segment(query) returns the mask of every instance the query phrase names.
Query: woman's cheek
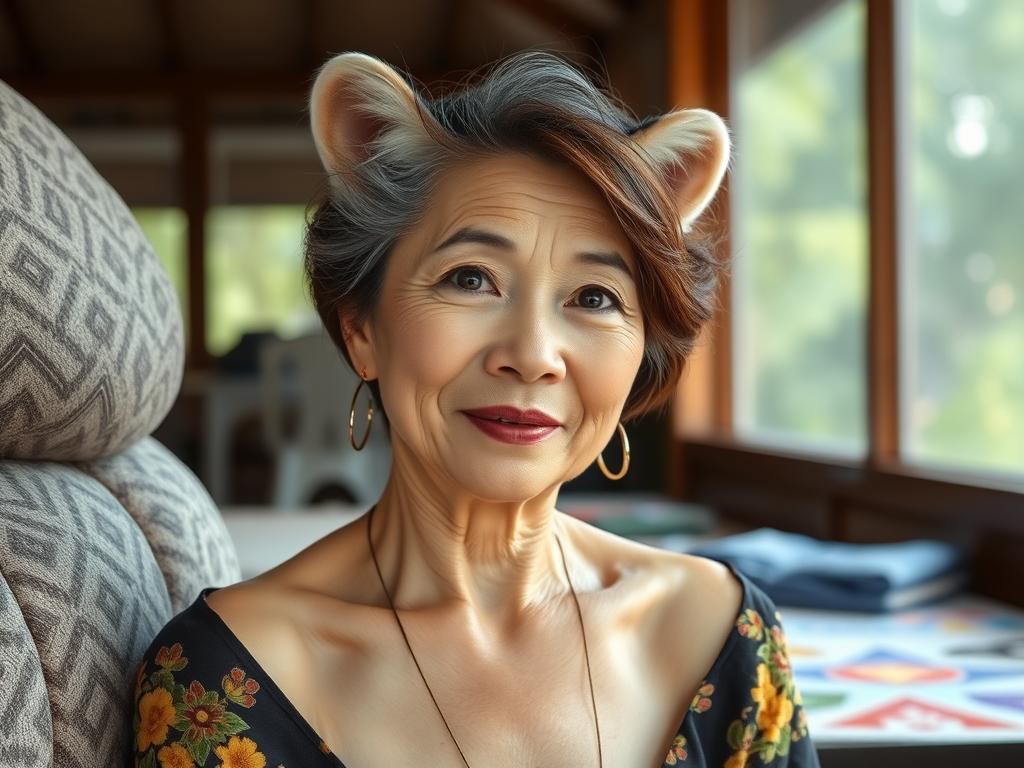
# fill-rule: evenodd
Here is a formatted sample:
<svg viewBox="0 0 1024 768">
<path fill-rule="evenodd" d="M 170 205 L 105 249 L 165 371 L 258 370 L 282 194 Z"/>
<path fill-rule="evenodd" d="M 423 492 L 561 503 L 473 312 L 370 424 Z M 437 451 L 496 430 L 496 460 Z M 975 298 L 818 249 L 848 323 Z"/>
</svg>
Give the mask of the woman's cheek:
<svg viewBox="0 0 1024 768">
<path fill-rule="evenodd" d="M 584 406 L 599 411 L 616 407 L 623 403 L 631 388 L 643 356 L 643 334 L 638 329 L 622 327 L 594 329 L 583 336 L 574 351 L 579 371 L 577 377 Z"/>
<path fill-rule="evenodd" d="M 440 428 L 445 416 L 440 412 L 445 388 L 451 385 L 472 361 L 472 350 L 468 348 L 473 339 L 479 339 L 479 328 L 474 334 L 471 321 L 448 308 L 434 305 L 416 307 L 416 311 L 404 310 L 395 314 L 398 319 L 387 331 L 388 339 L 385 366 L 382 370 L 382 395 L 393 426 L 406 440 L 416 444 L 432 442 L 428 435 Z"/>
<path fill-rule="evenodd" d="M 430 311 L 417 313 L 396 329 L 394 357 L 392 362 L 401 368 L 398 372 L 399 376 L 413 378 L 421 388 L 438 388 L 455 378 L 473 356 L 473 344 L 480 344 L 480 326 L 469 313 L 436 308 Z"/>
</svg>

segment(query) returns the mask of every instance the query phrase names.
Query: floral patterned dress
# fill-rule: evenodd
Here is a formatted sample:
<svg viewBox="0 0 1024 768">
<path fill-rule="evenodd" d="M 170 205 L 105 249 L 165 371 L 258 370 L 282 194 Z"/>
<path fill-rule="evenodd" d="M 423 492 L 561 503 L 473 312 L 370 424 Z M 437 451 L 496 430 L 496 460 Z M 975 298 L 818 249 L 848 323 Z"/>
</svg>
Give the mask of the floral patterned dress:
<svg viewBox="0 0 1024 768">
<path fill-rule="evenodd" d="M 132 725 L 134 768 L 267 768 L 347 768 L 265 672 L 204 598 L 218 587 L 205 587 L 190 606 L 171 619 L 157 634 L 136 670 Z M 743 585 L 743 604 L 732 631 L 691 703 L 666 754 L 664 765 L 700 768 L 821 768 L 789 661 L 780 615 L 769 597 L 734 566 L 726 564 Z"/>
</svg>

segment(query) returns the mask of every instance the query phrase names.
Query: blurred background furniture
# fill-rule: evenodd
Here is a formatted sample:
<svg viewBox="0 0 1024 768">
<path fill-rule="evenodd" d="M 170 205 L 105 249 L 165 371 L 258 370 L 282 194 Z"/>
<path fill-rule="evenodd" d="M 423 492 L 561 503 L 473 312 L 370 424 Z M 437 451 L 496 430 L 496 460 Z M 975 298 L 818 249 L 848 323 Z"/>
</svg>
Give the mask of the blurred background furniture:
<svg viewBox="0 0 1024 768">
<path fill-rule="evenodd" d="M 259 413 L 263 400 L 262 388 L 259 378 L 253 374 L 237 373 L 226 373 L 215 369 L 190 371 L 186 373 L 182 390 L 183 395 L 199 397 L 202 410 L 202 429 L 199 437 L 201 458 L 200 467 L 203 481 L 212 499 L 219 505 L 230 501 L 231 465 L 231 441 L 236 429 L 242 424 L 244 417 Z"/>
<path fill-rule="evenodd" d="M 329 486 L 341 487 L 353 503 L 368 505 L 378 498 L 384 489 L 391 466 L 391 452 L 379 411 L 371 425 L 369 437 L 361 450 L 354 450 L 347 434 L 352 398 L 360 380 L 343 359 L 326 332 L 322 329 L 296 338 L 266 340 L 260 348 L 260 372 L 262 384 L 264 438 L 275 460 L 275 477 L 271 504 L 278 512 L 308 504 L 317 490 Z M 356 401 L 355 440 L 358 445 L 365 434 L 368 391 L 365 385 Z M 283 410 L 286 387 L 293 391 L 296 417 L 293 431 L 287 430 Z"/>
<path fill-rule="evenodd" d="M 181 312 L 168 277 L 127 206 L 77 149 L 35 106 L 0 80 L 0 687 L 0 765 L 27 768 L 120 766 L 131 764 L 129 727 L 138 660 L 160 627 L 208 585 L 227 585 L 239 579 L 238 559 L 220 514 L 194 473 L 151 435 L 177 396 L 185 357 Z"/>
</svg>

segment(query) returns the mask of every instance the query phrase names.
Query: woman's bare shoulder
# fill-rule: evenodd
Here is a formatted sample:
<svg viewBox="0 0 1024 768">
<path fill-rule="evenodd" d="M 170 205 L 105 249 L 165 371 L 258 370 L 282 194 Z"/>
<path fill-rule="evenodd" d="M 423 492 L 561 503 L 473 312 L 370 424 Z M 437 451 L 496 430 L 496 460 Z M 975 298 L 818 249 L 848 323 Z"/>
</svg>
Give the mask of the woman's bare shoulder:
<svg viewBox="0 0 1024 768">
<path fill-rule="evenodd" d="M 742 586 L 726 565 L 712 559 L 660 548 L 614 534 L 564 513 L 561 520 L 565 529 L 572 535 L 574 542 L 587 557 L 603 564 L 603 568 L 635 572 L 639 576 L 664 582 L 665 587 L 681 597 L 701 593 L 715 594 L 738 607 L 742 596 Z"/>
<path fill-rule="evenodd" d="M 315 711 L 317 662 L 315 637 L 310 632 L 312 626 L 294 589 L 273 579 L 257 577 L 215 591 L 207 595 L 206 602 L 266 674 L 300 712 L 309 717 Z"/>
<path fill-rule="evenodd" d="M 286 652 L 309 661 L 311 668 L 327 647 L 337 652 L 347 648 L 364 651 L 378 622 L 376 611 L 363 597 L 371 586 L 365 564 L 360 562 L 358 532 L 353 524 L 348 524 L 324 537 L 282 563 L 252 579 L 215 591 L 208 596 L 208 603 L 245 644 L 257 651 L 256 656 L 279 657 Z"/>
<path fill-rule="evenodd" d="M 574 532 L 574 539 L 588 558 L 599 563 L 598 568 L 604 572 L 621 574 L 621 592 L 637 606 L 638 624 L 643 625 L 655 637 L 686 637 L 687 641 L 697 645 L 691 650 L 699 655 L 716 654 L 728 637 L 742 608 L 744 587 L 726 565 L 712 559 L 651 546 L 598 529 L 582 521 L 569 518 L 565 521 L 567 529 Z"/>
<path fill-rule="evenodd" d="M 301 636 L 296 620 L 293 597 L 286 587 L 270 579 L 258 577 L 217 589 L 205 597 L 207 605 L 254 656 L 262 662 L 263 658 L 278 657 L 282 652 L 293 651 Z"/>
<path fill-rule="evenodd" d="M 652 647 L 667 680 L 685 679 L 696 672 L 705 673 L 718 657 L 733 631 L 743 603 L 743 586 L 727 566 L 717 561 L 689 554 L 665 551 L 658 556 L 658 569 L 666 591 L 660 610 L 652 612 Z"/>
</svg>

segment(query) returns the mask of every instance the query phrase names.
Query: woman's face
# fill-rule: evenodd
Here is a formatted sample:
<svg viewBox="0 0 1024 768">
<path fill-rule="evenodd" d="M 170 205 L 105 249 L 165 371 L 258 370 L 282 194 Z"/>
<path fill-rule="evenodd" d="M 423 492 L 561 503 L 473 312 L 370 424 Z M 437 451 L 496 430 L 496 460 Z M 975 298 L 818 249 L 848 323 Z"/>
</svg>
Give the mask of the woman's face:
<svg viewBox="0 0 1024 768">
<path fill-rule="evenodd" d="M 612 437 L 643 356 L 644 329 L 637 287 L 635 254 L 605 199 L 580 172 L 526 155 L 512 154 L 476 159 L 445 172 L 423 219 L 397 243 L 389 259 L 379 303 L 364 329 L 366 342 L 356 364 L 372 364 L 390 422 L 395 461 L 415 461 L 416 472 L 427 471 L 430 481 L 492 501 L 519 501 L 532 498 L 582 473 Z M 499 405 L 541 410 L 560 424 L 546 433 L 510 443 L 464 411 Z"/>
</svg>

